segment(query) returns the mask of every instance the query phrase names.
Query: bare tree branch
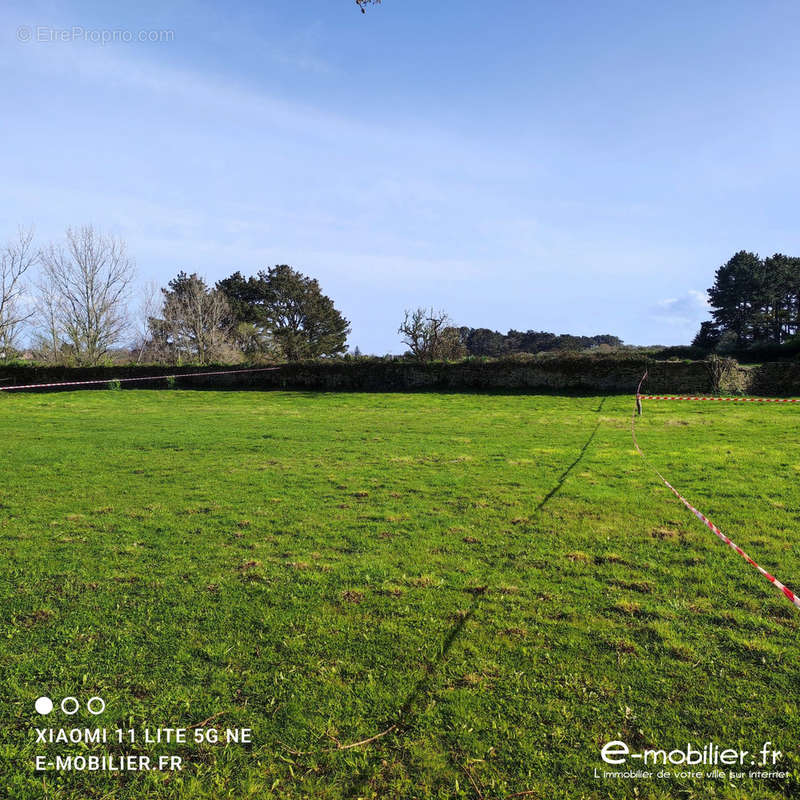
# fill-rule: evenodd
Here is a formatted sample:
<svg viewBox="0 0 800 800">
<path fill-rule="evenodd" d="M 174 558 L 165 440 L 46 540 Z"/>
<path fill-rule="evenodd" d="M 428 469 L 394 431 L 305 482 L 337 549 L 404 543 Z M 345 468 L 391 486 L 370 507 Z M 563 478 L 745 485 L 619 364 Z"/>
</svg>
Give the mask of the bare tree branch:
<svg viewBox="0 0 800 800">
<path fill-rule="evenodd" d="M 37 353 L 37 357 L 47 362 L 56 363 L 63 359 L 63 331 L 61 325 L 57 290 L 54 285 L 48 281 L 45 275 L 41 275 L 35 285 L 34 327 L 35 333 L 34 348 Z"/>
<path fill-rule="evenodd" d="M 359 7 L 362 13 L 366 13 L 366 6 L 373 4 L 380 4 L 382 0 L 356 0 L 356 3 Z"/>
<path fill-rule="evenodd" d="M 142 287 L 138 306 L 135 313 L 135 336 L 132 348 L 136 351 L 136 364 L 140 363 L 148 352 L 150 340 L 150 320 L 156 317 L 160 311 L 161 301 L 159 287 L 156 281 L 151 280 Z"/>
<path fill-rule="evenodd" d="M 79 363 L 94 365 L 100 362 L 114 345 L 118 344 L 128 330 L 127 302 L 135 272 L 134 262 L 128 257 L 125 243 L 115 237 L 95 232 L 91 226 L 84 226 L 76 230 L 69 227 L 66 232 L 66 247 L 51 245 L 41 253 L 44 280 L 51 297 L 50 309 L 64 338 L 72 348 Z"/>
<path fill-rule="evenodd" d="M 228 360 L 242 356 L 237 351 L 233 342 L 231 328 L 232 317 L 230 307 L 223 292 L 217 289 L 209 289 L 204 280 L 196 274 L 187 275 L 182 271 L 169 285 L 168 289 L 162 289 L 163 301 L 160 319 L 154 315 L 149 318 L 149 329 L 152 343 L 160 352 L 160 357 L 170 359 L 176 363 L 187 361 L 204 364 L 214 360 Z"/>
<path fill-rule="evenodd" d="M 404 320 L 398 331 L 414 357 L 421 361 L 457 358 L 463 356 L 463 348 L 459 340 L 458 333 L 449 317 L 444 311 L 431 309 L 418 308 L 413 311 L 406 310 Z"/>
<path fill-rule="evenodd" d="M 25 275 L 37 261 L 38 257 L 33 248 L 33 229 L 24 229 L 19 227 L 16 239 L 8 241 L 0 253 L 0 359 L 6 359 L 12 351 L 21 326 L 33 316 L 33 310 L 25 307 L 23 300 L 26 290 Z"/>
</svg>

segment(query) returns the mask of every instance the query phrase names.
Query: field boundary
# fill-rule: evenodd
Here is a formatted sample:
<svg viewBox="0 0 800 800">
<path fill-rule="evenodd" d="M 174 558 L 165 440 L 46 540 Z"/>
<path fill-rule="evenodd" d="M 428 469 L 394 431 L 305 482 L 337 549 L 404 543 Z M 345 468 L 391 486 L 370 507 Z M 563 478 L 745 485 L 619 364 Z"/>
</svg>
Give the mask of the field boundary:
<svg viewBox="0 0 800 800">
<path fill-rule="evenodd" d="M 198 377 L 192 381 L 192 389 L 336 391 L 347 392 L 415 392 L 419 391 L 458 392 L 559 393 L 595 396 L 605 394 L 629 395 L 646 368 L 649 372 L 649 385 L 653 394 L 698 395 L 718 393 L 775 397 L 800 396 L 800 362 L 767 363 L 757 366 L 737 366 L 720 387 L 714 383 L 713 372 L 708 361 L 655 361 L 639 353 L 589 354 L 545 354 L 494 359 L 470 358 L 459 361 L 416 361 L 397 357 L 324 359 L 287 362 L 189 365 L 179 366 L 163 364 L 101 366 L 91 367 L 16 363 L 0 365 L 0 386 L 120 379 L 132 377 L 158 377 L 165 374 L 186 375 L 199 371 L 226 371 L 230 376 Z M 122 384 L 131 388 L 167 388 L 162 384 L 143 381 Z M 269 371 L 249 374 L 245 371 L 255 367 L 269 367 Z"/>
<path fill-rule="evenodd" d="M 275 371 L 280 367 L 271 367 L 267 368 L 250 368 L 246 369 L 188 373 L 177 373 L 152 376 L 129 377 L 72 381 L 19 385 L 0 386 L 0 391 L 25 390 L 51 388 L 58 388 L 74 386 L 105 385 L 116 383 L 166 380 L 182 378 L 204 377 L 224 375 Z"/>
<path fill-rule="evenodd" d="M 795 607 L 800 608 L 800 599 L 792 590 L 763 568 L 740 547 L 727 536 L 707 517 L 690 503 L 647 459 L 637 441 L 635 424 L 637 416 L 641 414 L 641 399 L 724 399 L 722 398 L 689 398 L 654 396 L 641 395 L 641 388 L 648 375 L 647 370 L 642 377 L 637 388 L 635 398 L 636 402 L 632 415 L 631 430 L 634 447 L 643 460 L 667 487 L 695 517 L 699 520 L 713 533 L 760 573 L 778 589 Z M 794 400 L 789 401 L 774 400 L 773 402 L 798 402 Z M 767 399 L 761 402 L 769 402 Z"/>
<path fill-rule="evenodd" d="M 670 395 L 641 395 L 637 393 L 638 400 L 662 400 L 685 401 L 738 402 L 775 403 L 800 403 L 800 399 L 796 398 L 766 398 L 762 397 L 718 396 L 692 396 Z"/>
<path fill-rule="evenodd" d="M 230 377 L 196 377 L 192 389 L 336 391 L 347 392 L 415 392 L 419 391 L 458 392 L 558 393 L 595 396 L 605 394 L 628 395 L 646 368 L 649 373 L 649 385 L 653 394 L 670 395 L 712 395 L 721 393 L 740 396 L 800 397 L 800 361 L 767 363 L 748 366 L 736 365 L 723 382 L 716 381 L 709 361 L 656 361 L 642 354 L 587 354 L 544 354 L 493 359 L 471 358 L 459 361 L 416 361 L 399 357 L 323 359 L 281 363 L 255 362 L 177 366 L 164 364 L 100 366 L 89 367 L 17 363 L 0 365 L 0 385 L 6 386 L 154 377 L 214 371 L 228 373 Z M 143 381 L 123 384 L 132 388 L 167 388 Z M 269 368 L 259 374 L 250 371 L 257 367 Z"/>
</svg>

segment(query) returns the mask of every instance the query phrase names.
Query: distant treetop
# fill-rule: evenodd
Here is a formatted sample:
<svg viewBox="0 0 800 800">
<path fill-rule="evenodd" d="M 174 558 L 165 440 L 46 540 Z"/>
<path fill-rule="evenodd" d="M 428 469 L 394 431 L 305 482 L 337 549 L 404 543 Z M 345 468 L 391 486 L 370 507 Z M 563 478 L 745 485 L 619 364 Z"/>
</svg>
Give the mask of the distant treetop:
<svg viewBox="0 0 800 800">
<path fill-rule="evenodd" d="M 580 336 L 565 334 L 558 335 L 550 332 L 529 330 L 524 332 L 511 329 L 505 334 L 485 328 L 471 328 L 463 327 L 459 329 L 460 339 L 469 355 L 489 357 L 501 357 L 518 353 L 536 353 L 549 351 L 586 350 L 604 346 L 610 349 L 620 348 L 623 343 L 619 337 L 608 334 L 592 336 Z"/>
<path fill-rule="evenodd" d="M 764 259 L 754 253 L 742 250 L 736 253 L 716 271 L 714 285 L 707 290 L 713 319 L 703 323 L 693 342 L 695 346 L 724 353 L 768 346 L 778 347 L 798 341 L 800 334 L 800 258 L 777 253 Z"/>
</svg>

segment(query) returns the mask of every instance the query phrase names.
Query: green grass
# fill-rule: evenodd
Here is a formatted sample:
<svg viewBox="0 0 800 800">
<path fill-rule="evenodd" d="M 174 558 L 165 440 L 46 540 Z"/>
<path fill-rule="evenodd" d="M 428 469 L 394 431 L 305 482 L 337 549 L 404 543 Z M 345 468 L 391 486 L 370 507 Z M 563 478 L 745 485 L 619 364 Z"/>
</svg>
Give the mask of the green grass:
<svg viewBox="0 0 800 800">
<path fill-rule="evenodd" d="M 636 455 L 630 440 L 631 397 L 585 398 L 451 394 L 346 394 L 96 391 L 0 396 L 0 702 L 0 796 L 23 800 L 38 798 L 502 798 L 522 791 L 535 798 L 626 797 L 787 797 L 799 791 L 800 612 L 687 513 Z M 741 546 L 788 585 L 800 589 L 800 447 L 797 407 L 646 402 L 638 439 L 652 463 Z M 182 772 L 35 774 L 33 756 L 86 752 L 79 746 L 35 745 L 34 726 L 186 727 L 218 714 L 211 727 L 253 727 L 253 745 L 130 745 L 129 753 L 178 753 L 186 759 Z M 593 777 L 603 743 L 622 738 L 635 748 L 715 744 L 755 751 L 768 739 L 783 751 L 789 780 L 604 780 Z M 106 698 L 107 711 L 99 717 L 37 716 L 32 701 L 41 695 Z M 393 726 L 398 727 L 367 745 L 337 750 Z"/>
</svg>

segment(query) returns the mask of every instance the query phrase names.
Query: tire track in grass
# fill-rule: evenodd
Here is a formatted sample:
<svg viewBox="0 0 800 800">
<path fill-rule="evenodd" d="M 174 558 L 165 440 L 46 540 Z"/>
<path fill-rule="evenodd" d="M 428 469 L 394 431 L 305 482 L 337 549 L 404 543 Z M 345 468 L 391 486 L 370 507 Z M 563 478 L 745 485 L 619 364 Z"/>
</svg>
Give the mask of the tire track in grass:
<svg viewBox="0 0 800 800">
<path fill-rule="evenodd" d="M 418 711 L 418 702 L 434 689 L 438 674 L 450 651 L 465 625 L 476 616 L 489 585 L 483 585 L 472 589 L 473 599 L 466 612 L 457 616 L 457 620 L 444 639 L 438 656 L 425 665 L 423 677 L 418 681 L 401 706 L 395 720 L 388 720 L 381 728 L 384 732 L 380 738 L 391 733 L 395 737 L 404 735 L 411 726 Z M 591 445 L 600 427 L 602 420 L 598 419 L 589 436 L 582 446 L 577 456 L 559 476 L 553 486 L 534 509 L 535 514 L 543 510 L 553 497 L 559 493 L 571 473 L 582 461 Z M 356 798 L 361 796 L 370 779 L 367 774 L 355 777 L 344 789 L 343 797 Z M 600 414 L 608 397 L 603 397 L 593 413 Z M 364 742 L 375 742 L 377 737 L 373 737 Z"/>
</svg>

